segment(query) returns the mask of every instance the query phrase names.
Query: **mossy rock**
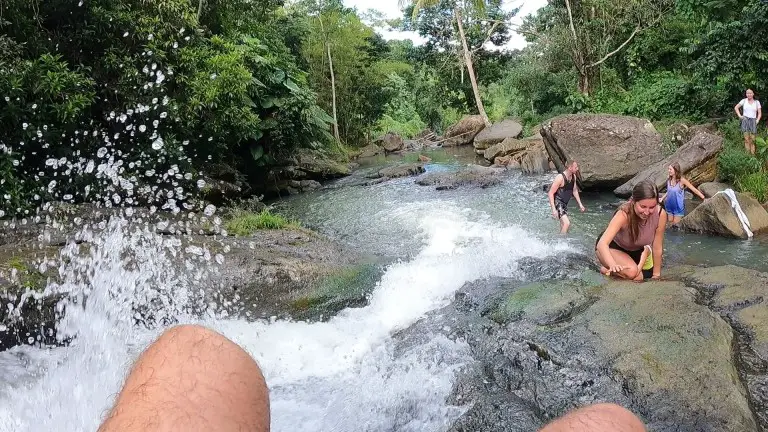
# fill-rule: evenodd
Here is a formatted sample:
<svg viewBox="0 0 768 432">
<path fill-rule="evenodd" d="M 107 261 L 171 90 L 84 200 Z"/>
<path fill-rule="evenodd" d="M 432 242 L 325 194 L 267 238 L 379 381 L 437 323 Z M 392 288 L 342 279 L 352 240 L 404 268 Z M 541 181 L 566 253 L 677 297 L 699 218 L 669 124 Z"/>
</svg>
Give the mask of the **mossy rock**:
<svg viewBox="0 0 768 432">
<path fill-rule="evenodd" d="M 584 271 L 575 279 L 541 281 L 522 286 L 506 297 L 502 299 L 490 313 L 489 318 L 500 324 L 516 321 L 524 318 L 532 321 L 539 325 L 550 325 L 563 322 L 584 310 L 593 302 L 595 297 L 600 291 L 605 279 L 597 273 L 590 271 Z"/>
<path fill-rule="evenodd" d="M 326 276 L 319 281 L 316 289 L 309 293 L 296 298 L 291 302 L 292 316 L 299 319 L 326 319 L 343 309 L 349 307 L 358 307 L 367 304 L 368 295 L 373 291 L 381 277 L 383 270 L 379 264 L 366 263 L 341 269 Z"/>
</svg>

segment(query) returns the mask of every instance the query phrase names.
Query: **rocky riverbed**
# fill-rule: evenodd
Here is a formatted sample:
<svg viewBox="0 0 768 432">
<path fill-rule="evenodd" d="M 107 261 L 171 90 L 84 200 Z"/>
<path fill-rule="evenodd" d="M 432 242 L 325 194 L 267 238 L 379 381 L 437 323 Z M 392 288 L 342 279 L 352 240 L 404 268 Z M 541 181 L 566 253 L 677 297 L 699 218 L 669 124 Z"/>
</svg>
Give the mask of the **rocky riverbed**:
<svg viewBox="0 0 768 432">
<path fill-rule="evenodd" d="M 590 269 L 586 257 L 572 256 L 565 267 L 535 260 L 528 261 L 528 273 L 537 275 L 537 282 L 498 278 L 469 283 L 458 292 L 453 304 L 433 314 L 402 334 L 404 342 L 434 330 L 467 342 L 476 361 L 460 374 L 450 400 L 468 410 L 453 426 L 451 431 L 532 431 L 574 407 L 597 402 L 615 402 L 635 411 L 652 431 L 764 431 L 768 425 L 768 354 L 764 329 L 768 328 L 768 274 L 733 266 L 702 268 L 683 266 L 673 269 L 667 280 L 642 283 L 610 281 Z"/>
<path fill-rule="evenodd" d="M 198 281 L 205 300 L 197 300 L 198 305 L 210 300 L 224 306 L 229 315 L 248 319 L 281 318 L 316 320 L 326 319 L 346 307 L 362 305 L 380 277 L 388 258 L 358 252 L 354 247 L 340 243 L 308 229 L 296 228 L 257 231 L 245 237 L 222 234 L 222 227 L 205 218 L 190 221 L 178 216 L 134 208 L 124 230 L 146 229 L 189 251 L 197 251 L 211 263 L 211 269 Z M 47 285 L 60 281 L 61 253 L 69 241 L 77 244 L 82 256 L 88 255 L 90 245 L 84 232 L 97 233 L 105 229 L 108 219 L 124 212 L 87 206 L 71 206 L 65 210 L 56 210 L 37 221 L 19 222 L 2 227 L 0 247 L 0 295 L 6 307 L 0 309 L 0 351 L 19 344 L 57 344 L 55 324 L 65 312 L 56 306 L 65 295 L 46 290 Z M 176 266 L 182 270 L 188 264 L 183 253 L 176 257 Z"/>
</svg>

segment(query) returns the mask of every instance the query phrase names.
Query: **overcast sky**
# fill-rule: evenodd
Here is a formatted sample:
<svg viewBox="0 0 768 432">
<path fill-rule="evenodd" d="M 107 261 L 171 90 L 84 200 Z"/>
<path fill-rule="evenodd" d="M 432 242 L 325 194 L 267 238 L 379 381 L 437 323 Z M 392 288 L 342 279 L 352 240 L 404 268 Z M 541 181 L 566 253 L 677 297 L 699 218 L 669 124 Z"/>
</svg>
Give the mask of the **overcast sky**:
<svg viewBox="0 0 768 432">
<path fill-rule="evenodd" d="M 398 4 L 398 0 L 343 0 L 344 4 L 351 7 L 356 7 L 360 12 L 364 12 L 370 9 L 375 9 L 381 11 L 388 18 L 395 18 L 402 17 L 402 13 L 399 8 Z M 504 0 L 505 9 L 511 9 L 517 7 L 522 6 L 520 13 L 513 19 L 513 23 L 519 24 L 525 16 L 536 11 L 547 3 L 547 0 Z M 406 38 L 411 39 L 417 44 L 421 41 L 419 36 L 412 32 L 386 32 L 380 31 L 386 39 L 402 39 Z M 522 48 L 525 44 L 524 38 L 516 33 L 512 33 L 512 37 L 506 47 L 511 48 Z"/>
</svg>

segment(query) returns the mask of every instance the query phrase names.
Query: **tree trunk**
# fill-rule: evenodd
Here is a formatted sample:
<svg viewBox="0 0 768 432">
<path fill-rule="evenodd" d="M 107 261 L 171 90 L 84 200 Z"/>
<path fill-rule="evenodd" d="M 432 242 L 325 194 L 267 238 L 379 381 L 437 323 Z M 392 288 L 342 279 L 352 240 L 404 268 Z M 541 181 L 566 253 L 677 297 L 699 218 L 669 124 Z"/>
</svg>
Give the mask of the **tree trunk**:
<svg viewBox="0 0 768 432">
<path fill-rule="evenodd" d="M 327 39 L 327 36 L 324 31 L 321 12 L 318 12 L 318 18 L 323 36 L 323 42 L 325 46 L 329 63 L 329 69 L 331 82 L 332 98 L 332 113 L 334 122 L 333 127 L 334 136 L 337 142 L 340 142 L 339 126 L 338 122 L 336 100 L 335 77 L 330 46 Z"/>
<path fill-rule="evenodd" d="M 202 11 L 204 3 L 205 0 L 199 0 L 198 7 L 197 15 L 197 19 L 198 23 L 199 23 L 202 13 Z"/>
<path fill-rule="evenodd" d="M 329 66 L 331 82 L 332 94 L 332 111 L 334 122 L 334 136 L 337 141 L 340 142 L 337 114 L 336 100 L 335 77 L 330 47 L 330 45 L 326 43 L 327 50 L 327 54 L 329 62 Z"/>
<path fill-rule="evenodd" d="M 462 18 L 458 8 L 454 8 L 454 12 L 463 49 L 464 59 L 474 94 L 479 114 L 481 115 L 487 127 L 491 125 L 491 124 L 485 111 L 481 98 L 478 85 L 477 83 L 470 51 L 469 50 L 463 28 Z"/>
<path fill-rule="evenodd" d="M 578 84 L 579 88 L 579 92 L 588 97 L 591 93 L 591 87 L 590 72 L 589 68 L 584 68 L 584 70 L 579 71 L 579 80 Z"/>
</svg>

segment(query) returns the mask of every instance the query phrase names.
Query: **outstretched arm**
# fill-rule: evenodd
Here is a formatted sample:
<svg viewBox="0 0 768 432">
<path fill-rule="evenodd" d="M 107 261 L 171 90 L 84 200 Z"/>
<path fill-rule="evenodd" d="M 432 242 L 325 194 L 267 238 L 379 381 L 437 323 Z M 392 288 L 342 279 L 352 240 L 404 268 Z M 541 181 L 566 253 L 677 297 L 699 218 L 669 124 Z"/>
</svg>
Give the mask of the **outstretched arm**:
<svg viewBox="0 0 768 432">
<path fill-rule="evenodd" d="M 683 186 L 691 190 L 691 192 L 698 196 L 700 199 L 705 200 L 705 197 L 702 192 L 701 192 L 686 179 L 685 178 L 681 178 L 681 183 L 682 181 Z"/>
<path fill-rule="evenodd" d="M 653 279 L 659 278 L 661 274 L 663 251 L 663 245 L 665 230 L 667 222 L 667 214 L 662 208 L 659 221 L 656 231 L 654 241 L 652 246 L 653 252 L 653 264 L 654 264 L 652 276 Z"/>
<path fill-rule="evenodd" d="M 555 195 L 557 191 L 563 184 L 563 174 L 558 174 L 553 182 L 551 187 L 548 193 L 548 197 L 552 212 L 553 216 L 556 217 L 557 213 L 554 200 Z"/>
</svg>

